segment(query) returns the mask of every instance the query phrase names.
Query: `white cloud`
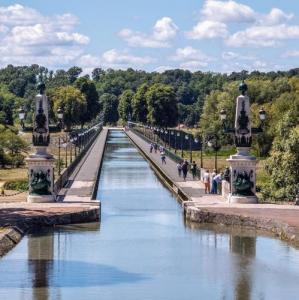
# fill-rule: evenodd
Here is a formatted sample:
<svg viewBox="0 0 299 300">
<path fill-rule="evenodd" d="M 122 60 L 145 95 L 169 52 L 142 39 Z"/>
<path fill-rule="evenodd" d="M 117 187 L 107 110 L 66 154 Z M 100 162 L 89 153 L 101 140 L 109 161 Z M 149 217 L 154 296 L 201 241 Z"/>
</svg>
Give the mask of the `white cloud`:
<svg viewBox="0 0 299 300">
<path fill-rule="evenodd" d="M 227 61 L 238 59 L 241 60 L 252 60 L 257 59 L 253 56 L 247 55 L 242 55 L 238 53 L 230 51 L 226 51 L 228 52 L 222 52 L 222 59 L 226 60 Z"/>
<path fill-rule="evenodd" d="M 188 47 L 182 48 L 178 48 L 174 56 L 170 57 L 171 60 L 180 62 L 180 68 L 192 70 L 195 70 L 203 67 L 207 67 L 209 62 L 214 60 L 213 58 L 207 55 L 200 50 L 198 49 L 194 49 L 193 47 L 189 46 Z"/>
<path fill-rule="evenodd" d="M 230 1 L 224 1 L 210 0 L 205 2 L 201 13 L 204 19 L 208 20 L 212 20 L 220 22 L 253 22 L 256 18 L 256 14 L 253 9 L 246 5 L 241 4 L 234 1 L 228 0 Z"/>
<path fill-rule="evenodd" d="M 156 68 L 155 67 L 154 72 L 162 73 L 168 70 L 171 70 L 175 68 L 171 66 L 160 66 Z"/>
<path fill-rule="evenodd" d="M 282 53 L 282 57 L 288 58 L 293 57 L 299 57 L 299 50 L 291 50 L 289 51 L 288 51 L 283 54 Z"/>
<path fill-rule="evenodd" d="M 188 46 L 184 48 L 178 48 L 175 55 L 171 57 L 171 59 L 176 61 L 187 60 L 197 60 L 208 61 L 212 59 L 200 50 L 192 48 L 194 47 Z"/>
<path fill-rule="evenodd" d="M 257 20 L 257 22 L 262 24 L 263 25 L 277 25 L 288 21 L 292 19 L 294 15 L 292 14 L 287 14 L 281 10 L 277 8 L 272 8 L 268 15 L 261 15 Z"/>
<path fill-rule="evenodd" d="M 88 37 L 75 31 L 75 27 L 78 22 L 77 18 L 70 14 L 56 15 L 51 17 L 42 15 L 41 13 L 34 9 L 17 4 L 5 7 L 0 7 L 0 65 L 5 65 L 9 63 L 14 64 L 30 64 L 34 63 L 44 65 L 48 67 L 63 67 L 73 63 L 84 51 L 83 47 L 90 42 Z"/>
<path fill-rule="evenodd" d="M 275 46 L 279 45 L 279 41 L 290 39 L 299 39 L 299 26 L 289 26 L 285 24 L 273 26 L 253 26 L 248 28 L 243 31 L 236 32 L 227 39 L 226 42 L 227 45 L 233 47 L 268 47 Z"/>
<path fill-rule="evenodd" d="M 186 37 L 190 39 L 200 40 L 201 39 L 227 38 L 225 37 L 227 37 L 229 33 L 226 24 L 221 22 L 215 21 L 206 20 L 206 21 L 199 22 L 193 29 L 192 31 L 186 33 Z"/>
<path fill-rule="evenodd" d="M 126 51 L 119 51 L 115 49 L 111 49 L 111 50 L 106 51 L 102 56 L 103 63 L 109 65 L 133 65 L 142 66 L 150 63 L 153 62 L 153 59 L 149 57 L 145 57 L 135 56 L 130 54 Z"/>
<path fill-rule="evenodd" d="M 171 18 L 167 17 L 163 17 L 157 21 L 153 28 L 152 33 L 148 35 L 140 32 L 136 32 L 129 29 L 124 29 L 119 32 L 119 36 L 129 44 L 127 45 L 134 47 L 157 48 L 164 48 L 170 46 L 169 41 L 174 38 L 177 34 L 178 28 Z"/>
<path fill-rule="evenodd" d="M 85 71 L 94 69 L 96 67 L 108 68 L 125 69 L 130 67 L 135 68 L 141 67 L 150 63 L 154 62 L 154 59 L 147 57 L 135 56 L 131 54 L 126 50 L 121 51 L 116 49 L 110 49 L 102 54 L 101 56 L 96 56 L 88 54 L 82 55 L 76 62 L 76 64 L 84 69 Z"/>
</svg>

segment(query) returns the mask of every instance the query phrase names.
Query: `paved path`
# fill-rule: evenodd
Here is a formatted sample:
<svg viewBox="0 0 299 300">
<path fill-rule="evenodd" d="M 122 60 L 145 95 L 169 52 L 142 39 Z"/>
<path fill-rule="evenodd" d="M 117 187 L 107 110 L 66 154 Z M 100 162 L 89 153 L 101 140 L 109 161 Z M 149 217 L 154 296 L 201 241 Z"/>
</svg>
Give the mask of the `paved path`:
<svg viewBox="0 0 299 300">
<path fill-rule="evenodd" d="M 94 144 L 88 151 L 70 178 L 66 186 L 66 188 L 61 191 L 61 201 L 68 202 L 91 202 L 89 203 L 98 202 L 92 200 L 92 196 L 93 192 L 98 176 L 98 174 L 101 164 L 105 148 L 105 145 L 108 132 L 108 128 L 103 128 L 103 129 L 97 138 Z"/>
<path fill-rule="evenodd" d="M 225 202 L 221 196 L 213 195 L 205 195 L 204 190 L 204 185 L 199 179 L 193 180 L 191 174 L 189 174 L 184 182 L 183 178 L 178 176 L 177 166 L 176 168 L 177 163 L 168 157 L 167 157 L 166 161 L 166 165 L 162 164 L 159 151 L 155 154 L 154 151 L 150 153 L 150 144 L 132 131 L 128 131 L 127 134 L 142 151 L 161 169 L 175 184 L 177 186 L 186 194 L 187 194 L 192 201 L 195 201 L 204 204 L 221 203 Z"/>
</svg>

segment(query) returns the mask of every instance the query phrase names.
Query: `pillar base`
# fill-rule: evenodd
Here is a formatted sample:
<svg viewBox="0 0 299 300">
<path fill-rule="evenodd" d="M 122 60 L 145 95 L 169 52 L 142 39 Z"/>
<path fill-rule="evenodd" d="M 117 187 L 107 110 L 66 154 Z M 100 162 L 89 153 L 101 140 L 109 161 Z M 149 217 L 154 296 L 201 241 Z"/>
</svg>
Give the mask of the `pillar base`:
<svg viewBox="0 0 299 300">
<path fill-rule="evenodd" d="M 55 202 L 55 196 L 53 195 L 28 195 L 27 200 L 28 203 L 48 203 Z"/>
<path fill-rule="evenodd" d="M 258 198 L 255 196 L 242 196 L 232 195 L 230 194 L 228 198 L 228 202 L 232 204 L 232 203 L 247 204 L 254 204 L 258 203 Z"/>
</svg>

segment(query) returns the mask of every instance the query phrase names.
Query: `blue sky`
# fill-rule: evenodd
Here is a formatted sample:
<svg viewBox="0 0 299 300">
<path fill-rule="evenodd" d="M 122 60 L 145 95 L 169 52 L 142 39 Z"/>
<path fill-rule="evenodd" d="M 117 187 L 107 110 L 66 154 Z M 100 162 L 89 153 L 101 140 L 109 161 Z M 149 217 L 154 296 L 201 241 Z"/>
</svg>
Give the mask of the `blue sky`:
<svg viewBox="0 0 299 300">
<path fill-rule="evenodd" d="M 275 70 L 285 70 L 299 66 L 297 62 L 299 58 L 299 1 L 291 0 L 280 1 L 210 0 L 153 0 L 149 1 L 141 0 L 88 0 L 10 1 L 0 1 L 0 66 L 11 64 L 19 65 L 37 63 L 53 69 L 66 68 L 75 65 L 81 66 L 88 73 L 95 67 L 125 69 L 129 67 L 151 71 L 160 71 L 173 68 L 208 71 L 227 72 L 238 71 L 243 69 L 264 71 Z"/>
</svg>

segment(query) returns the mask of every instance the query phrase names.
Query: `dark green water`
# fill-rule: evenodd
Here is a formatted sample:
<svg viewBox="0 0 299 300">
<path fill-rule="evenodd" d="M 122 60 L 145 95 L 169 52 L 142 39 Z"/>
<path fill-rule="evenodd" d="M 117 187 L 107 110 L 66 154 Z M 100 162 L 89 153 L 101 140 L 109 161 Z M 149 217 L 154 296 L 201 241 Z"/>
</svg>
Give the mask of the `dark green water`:
<svg viewBox="0 0 299 300">
<path fill-rule="evenodd" d="M 299 251 L 278 240 L 258 235 L 254 232 L 220 227 L 205 226 L 197 229 L 192 225 L 185 225 L 180 206 L 168 190 L 164 188 L 146 162 L 121 132 L 114 132 L 110 134 L 99 186 L 98 197 L 102 202 L 102 218 L 101 227 L 97 224 L 65 226 L 55 230 L 40 231 L 26 236 L 17 247 L 0 261 L 0 300 L 46 299 L 95 300 L 167 300 L 212 299 L 299 299 Z"/>
</svg>

